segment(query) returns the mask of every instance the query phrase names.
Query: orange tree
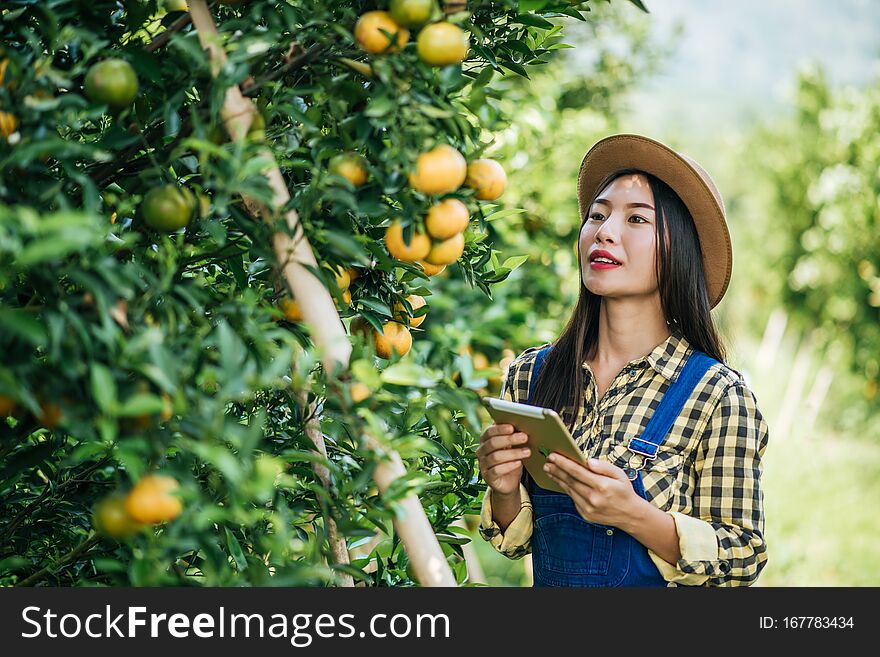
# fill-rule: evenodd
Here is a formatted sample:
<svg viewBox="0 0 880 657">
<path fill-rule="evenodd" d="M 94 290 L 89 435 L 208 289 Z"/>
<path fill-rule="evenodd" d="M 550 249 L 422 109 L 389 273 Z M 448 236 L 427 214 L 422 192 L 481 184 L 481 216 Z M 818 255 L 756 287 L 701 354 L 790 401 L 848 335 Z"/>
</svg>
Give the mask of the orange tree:
<svg viewBox="0 0 880 657">
<path fill-rule="evenodd" d="M 506 278 L 515 262 L 499 263 L 486 228 L 502 182 L 497 166 L 482 164 L 501 110 L 503 80 L 553 59 L 566 17 L 586 21 L 586 3 L 535 1 L 432 3 L 424 16 L 416 3 L 302 1 L 190 2 L 56 0 L 50 3 L 9 0 L 0 10 L 0 350 L 0 583 L 23 585 L 290 585 L 435 583 L 468 581 L 460 546 L 469 540 L 452 522 L 477 508 L 480 489 L 472 452 L 482 424 L 476 384 L 463 381 L 454 349 L 425 339 L 437 277 L 461 281 L 485 294 Z M 347 346 L 330 340 L 339 329 Z"/>
</svg>

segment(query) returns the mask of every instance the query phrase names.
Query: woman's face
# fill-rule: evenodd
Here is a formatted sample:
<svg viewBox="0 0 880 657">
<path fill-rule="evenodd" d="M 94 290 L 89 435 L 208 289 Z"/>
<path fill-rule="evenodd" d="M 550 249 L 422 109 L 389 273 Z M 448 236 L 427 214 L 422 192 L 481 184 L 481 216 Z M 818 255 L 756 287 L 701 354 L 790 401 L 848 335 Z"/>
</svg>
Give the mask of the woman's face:
<svg viewBox="0 0 880 657">
<path fill-rule="evenodd" d="M 649 295 L 657 291 L 658 283 L 655 271 L 656 216 L 653 194 L 646 177 L 639 174 L 626 174 L 615 179 L 600 193 L 593 205 L 589 208 L 579 236 L 580 262 L 583 284 L 593 293 L 606 298 Z M 622 264 L 612 267 L 591 261 L 591 257 L 598 248 L 610 253 L 612 258 Z"/>
</svg>

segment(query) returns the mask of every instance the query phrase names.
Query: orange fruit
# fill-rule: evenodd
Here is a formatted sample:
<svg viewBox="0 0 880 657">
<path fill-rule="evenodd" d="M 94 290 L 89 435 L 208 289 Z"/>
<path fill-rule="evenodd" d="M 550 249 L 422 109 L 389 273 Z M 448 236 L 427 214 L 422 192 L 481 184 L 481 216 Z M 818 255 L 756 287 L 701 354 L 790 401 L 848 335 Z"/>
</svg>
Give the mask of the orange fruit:
<svg viewBox="0 0 880 657">
<path fill-rule="evenodd" d="M 419 295 L 410 295 L 406 298 L 415 313 L 420 308 L 427 305 L 425 299 Z M 399 321 L 403 321 L 403 317 L 407 312 L 403 303 L 396 303 L 394 306 L 394 310 L 395 318 Z M 410 327 L 418 327 L 423 323 L 427 316 L 426 314 L 418 317 L 410 317 L 409 321 Z"/>
<path fill-rule="evenodd" d="M 338 286 L 341 290 L 347 290 L 350 286 L 351 281 L 351 277 L 348 269 L 340 267 L 336 269 L 335 279 Z"/>
<path fill-rule="evenodd" d="M 392 351 L 397 353 L 401 357 L 407 354 L 412 345 L 412 337 L 408 328 L 397 322 L 391 321 L 383 324 L 383 334 L 373 331 L 373 340 L 377 355 L 385 359 L 391 359 L 392 355 Z"/>
<path fill-rule="evenodd" d="M 125 499 L 124 507 L 129 516 L 138 522 L 155 524 L 174 519 L 182 513 L 182 502 L 174 493 L 179 487 L 179 483 L 173 477 L 162 475 L 147 475 L 137 482 Z"/>
<path fill-rule="evenodd" d="M 353 186 L 358 187 L 362 185 L 366 182 L 368 175 L 366 167 L 366 159 L 360 154 L 353 152 L 346 152 L 336 155 L 331 158 L 328 164 L 328 170 L 333 173 L 342 177 L 349 181 Z"/>
<path fill-rule="evenodd" d="M 142 529 L 143 525 L 132 518 L 125 509 L 125 496 L 117 493 L 109 495 L 98 502 L 94 508 L 92 518 L 93 526 L 97 532 L 116 539 L 124 539 L 136 533 Z"/>
<path fill-rule="evenodd" d="M 400 24 L 406 27 L 411 28 L 419 27 L 429 20 L 436 6 L 435 0 L 391 0 L 389 11 L 392 17 Z"/>
<path fill-rule="evenodd" d="M 295 322 L 303 321 L 303 315 L 298 303 L 294 299 L 288 298 L 284 298 L 279 302 L 279 306 L 288 321 Z"/>
<path fill-rule="evenodd" d="M 62 410 L 57 404 L 40 400 L 39 404 L 40 404 L 41 411 L 37 418 L 41 425 L 47 428 L 51 429 L 55 428 L 59 425 L 62 418 Z"/>
<path fill-rule="evenodd" d="M 443 240 L 450 238 L 466 229 L 469 222 L 469 214 L 467 206 L 459 200 L 454 198 L 447 198 L 433 205 L 428 211 L 425 223 L 427 231 L 434 239 Z"/>
<path fill-rule="evenodd" d="M 399 220 L 395 220 L 387 229 L 385 235 L 385 243 L 390 255 L 399 260 L 409 262 L 414 262 L 427 256 L 431 249 L 431 241 L 429 235 L 413 230 L 411 242 L 408 245 L 404 242 L 402 225 Z"/>
<path fill-rule="evenodd" d="M 149 190 L 144 197 L 141 206 L 141 210 L 145 221 L 148 225 L 156 230 L 166 232 L 173 232 L 188 225 L 195 209 L 195 200 L 190 192 L 173 184 L 167 184 Z"/>
<path fill-rule="evenodd" d="M 390 13 L 383 11 L 368 11 L 360 16 L 355 26 L 354 37 L 363 49 L 372 54 L 398 52 L 409 40 L 409 31 L 394 20 Z M 382 32 L 382 29 L 391 34 L 391 38 Z"/>
<path fill-rule="evenodd" d="M 350 291 L 349 289 L 345 289 L 342 293 L 342 297 L 343 301 L 346 305 L 350 305 L 352 300 L 352 296 Z"/>
<path fill-rule="evenodd" d="M 466 56 L 469 48 L 468 36 L 460 27 L 448 22 L 443 21 L 429 24 L 421 30 L 417 39 L 417 50 L 420 57 L 424 62 L 434 66 L 443 66 L 461 63 Z"/>
<path fill-rule="evenodd" d="M 359 270 L 353 267 L 348 267 L 347 270 L 349 277 L 350 281 L 354 281 L 361 276 Z"/>
<path fill-rule="evenodd" d="M 117 58 L 108 58 L 91 66 L 86 75 L 84 83 L 84 89 L 87 97 L 93 102 L 105 104 L 114 109 L 121 109 L 131 104 L 134 100 L 138 92 L 139 86 L 137 75 L 132 67 L 127 61 Z"/>
<path fill-rule="evenodd" d="M 435 276 L 440 274 L 446 269 L 446 265 L 438 266 L 421 260 L 417 262 L 424 271 L 427 276 Z"/>
<path fill-rule="evenodd" d="M 179 11 L 184 12 L 188 11 L 188 8 L 186 0 L 165 0 L 164 4 L 167 12 Z"/>
<path fill-rule="evenodd" d="M 368 386 L 361 382 L 356 382 L 351 385 L 350 391 L 352 399 L 354 403 L 359 403 L 370 396 L 371 392 Z"/>
<path fill-rule="evenodd" d="M 10 416 L 13 412 L 16 406 L 15 401 L 9 397 L 0 394 L 0 418 L 4 418 Z"/>
<path fill-rule="evenodd" d="M 480 370 L 489 368 L 489 362 L 487 357 L 482 352 L 478 352 L 472 355 L 472 359 L 474 368 Z"/>
<path fill-rule="evenodd" d="M 466 185 L 476 190 L 475 198 L 482 200 L 494 200 L 500 197 L 506 188 L 507 179 L 505 171 L 500 163 L 491 159 L 478 159 L 469 164 L 467 170 Z"/>
<path fill-rule="evenodd" d="M 441 242 L 435 242 L 425 260 L 430 263 L 436 265 L 446 265 L 455 262 L 463 253 L 465 245 L 465 239 L 463 233 L 459 233 L 454 236 Z"/>
<path fill-rule="evenodd" d="M 167 393 L 162 394 L 163 404 L 163 409 L 160 414 L 160 421 L 165 422 L 169 421 L 173 416 L 173 406 L 171 398 Z"/>
<path fill-rule="evenodd" d="M 465 180 L 467 171 L 467 164 L 465 159 L 459 151 L 447 144 L 442 144 L 429 151 L 423 153 L 418 156 L 414 171 L 409 174 L 409 183 L 416 190 L 426 194 L 442 194 L 452 192 L 458 189 Z"/>
<path fill-rule="evenodd" d="M 8 137 L 16 131 L 18 127 L 18 119 L 12 114 L 4 111 L 0 111 L 0 132 L 4 137 Z"/>
</svg>

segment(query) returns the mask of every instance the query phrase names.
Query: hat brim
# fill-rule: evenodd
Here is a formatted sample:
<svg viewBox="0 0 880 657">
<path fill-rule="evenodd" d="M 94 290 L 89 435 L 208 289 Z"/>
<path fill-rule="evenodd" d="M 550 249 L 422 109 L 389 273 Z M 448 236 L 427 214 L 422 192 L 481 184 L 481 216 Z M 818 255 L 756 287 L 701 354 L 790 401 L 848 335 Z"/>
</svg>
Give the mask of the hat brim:
<svg viewBox="0 0 880 657">
<path fill-rule="evenodd" d="M 587 205 L 596 194 L 600 183 L 610 174 L 619 169 L 636 168 L 651 174 L 662 180 L 678 194 L 693 217 L 700 242 L 711 308 L 715 307 L 726 292 L 732 272 L 732 247 L 721 196 L 708 174 L 697 163 L 655 140 L 637 134 L 617 134 L 602 139 L 591 148 L 583 159 L 578 178 L 578 197 L 581 222 L 588 209 Z"/>
</svg>

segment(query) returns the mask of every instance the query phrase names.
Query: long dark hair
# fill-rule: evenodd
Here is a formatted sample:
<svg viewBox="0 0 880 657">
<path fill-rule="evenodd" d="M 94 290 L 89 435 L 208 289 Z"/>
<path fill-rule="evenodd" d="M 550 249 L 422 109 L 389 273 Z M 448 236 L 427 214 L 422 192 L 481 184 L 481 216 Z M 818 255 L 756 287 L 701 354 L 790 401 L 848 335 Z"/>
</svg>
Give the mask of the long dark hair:
<svg viewBox="0 0 880 657">
<path fill-rule="evenodd" d="M 726 359 L 726 351 L 710 311 L 710 302 L 697 231 L 691 214 L 676 192 L 657 177 L 637 169 L 624 169 L 613 172 L 603 180 L 581 219 L 581 230 L 589 214 L 591 206 L 600 193 L 620 175 L 639 174 L 647 178 L 653 193 L 656 211 L 656 270 L 662 308 L 671 331 L 680 333 L 697 349 L 724 363 Z M 585 286 L 582 274 L 579 297 L 568 323 L 547 354 L 535 384 L 531 403 L 538 406 L 555 409 L 572 432 L 583 398 L 584 371 L 581 364 L 589 358 L 593 358 L 598 344 L 599 316 L 602 297 L 593 293 Z M 578 232 L 578 270 L 581 274 L 580 236 Z"/>
</svg>

